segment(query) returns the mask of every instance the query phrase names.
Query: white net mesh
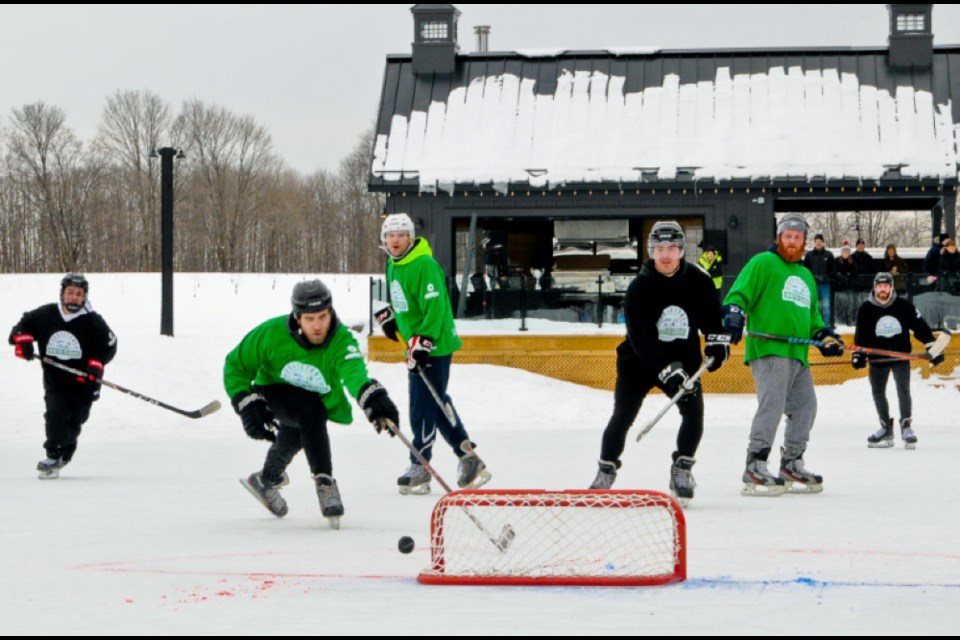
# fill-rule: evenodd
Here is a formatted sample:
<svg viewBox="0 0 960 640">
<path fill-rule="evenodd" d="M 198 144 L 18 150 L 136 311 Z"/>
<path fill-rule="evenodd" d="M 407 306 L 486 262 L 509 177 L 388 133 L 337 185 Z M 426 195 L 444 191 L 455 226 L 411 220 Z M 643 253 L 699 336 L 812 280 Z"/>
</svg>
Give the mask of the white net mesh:
<svg viewBox="0 0 960 640">
<path fill-rule="evenodd" d="M 434 510 L 432 525 L 432 566 L 421 574 L 421 580 L 427 582 L 475 582 L 616 583 L 651 584 L 675 581 L 685 578 L 684 527 L 682 513 L 674 501 L 662 493 L 638 491 L 480 491 L 453 492 L 440 500 Z"/>
</svg>

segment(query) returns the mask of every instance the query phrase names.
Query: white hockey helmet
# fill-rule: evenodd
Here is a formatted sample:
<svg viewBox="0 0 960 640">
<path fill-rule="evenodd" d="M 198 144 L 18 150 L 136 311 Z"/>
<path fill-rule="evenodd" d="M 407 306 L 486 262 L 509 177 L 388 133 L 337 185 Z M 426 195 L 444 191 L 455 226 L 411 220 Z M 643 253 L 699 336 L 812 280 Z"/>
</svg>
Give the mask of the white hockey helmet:
<svg viewBox="0 0 960 640">
<path fill-rule="evenodd" d="M 389 214 L 384 220 L 381 229 L 380 237 L 381 243 L 385 242 L 387 234 L 391 232 L 407 232 L 412 241 L 415 237 L 415 227 L 413 222 L 409 215 L 405 213 Z"/>
</svg>

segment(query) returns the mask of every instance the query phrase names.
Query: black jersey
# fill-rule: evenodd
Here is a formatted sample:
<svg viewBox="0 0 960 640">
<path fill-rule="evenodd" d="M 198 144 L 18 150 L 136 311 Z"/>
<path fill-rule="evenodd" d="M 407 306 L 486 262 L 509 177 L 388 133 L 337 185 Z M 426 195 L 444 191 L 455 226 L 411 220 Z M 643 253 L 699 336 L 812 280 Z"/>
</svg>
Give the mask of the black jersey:
<svg viewBox="0 0 960 640">
<path fill-rule="evenodd" d="M 926 345 L 935 339 L 929 326 L 912 303 L 900 297 L 895 297 L 892 302 L 882 307 L 875 298 L 875 294 L 871 293 L 870 297 L 862 304 L 858 310 L 854 343 L 859 346 L 908 353 L 912 350 L 910 335 L 911 330 L 917 339 Z M 877 356 L 873 359 L 886 358 L 883 356 Z"/>
<path fill-rule="evenodd" d="M 77 314 L 63 314 L 58 303 L 52 303 L 27 312 L 13 328 L 10 335 L 10 343 L 13 344 L 13 337 L 18 334 L 31 334 L 37 342 L 41 358 L 47 356 L 67 366 L 85 371 L 89 360 L 94 359 L 106 364 L 114 357 L 117 347 L 117 339 L 99 313 L 87 310 Z M 47 387 L 64 390 L 77 390 L 82 388 L 74 375 L 44 364 L 44 382 Z"/>
<path fill-rule="evenodd" d="M 687 372 L 697 371 L 702 362 L 699 334 L 723 333 L 721 309 L 715 286 L 710 277 L 699 267 L 682 261 L 677 273 L 669 278 L 656 271 L 653 260 L 648 260 L 627 290 L 624 305 L 627 333 L 627 340 L 618 347 L 618 357 L 636 357 L 642 368 L 655 375 L 672 361 L 680 361 Z"/>
</svg>

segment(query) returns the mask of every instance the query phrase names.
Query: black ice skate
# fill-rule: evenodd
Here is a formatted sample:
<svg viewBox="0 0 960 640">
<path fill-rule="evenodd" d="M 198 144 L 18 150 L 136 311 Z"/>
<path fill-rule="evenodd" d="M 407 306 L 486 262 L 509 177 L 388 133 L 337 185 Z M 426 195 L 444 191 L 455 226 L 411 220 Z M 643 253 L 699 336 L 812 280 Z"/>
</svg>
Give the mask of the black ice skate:
<svg viewBox="0 0 960 640">
<path fill-rule="evenodd" d="M 485 463 L 480 459 L 474 450 L 471 442 L 466 440 L 461 443 L 460 448 L 465 454 L 460 458 L 458 466 L 458 486 L 463 489 L 475 489 L 480 487 L 489 482 L 492 476 L 486 469 Z"/>
<path fill-rule="evenodd" d="M 55 458 L 49 457 L 37 463 L 38 479 L 55 479 L 59 477 L 60 470 L 70 462 L 59 458 Z"/>
<path fill-rule="evenodd" d="M 695 463 L 695 459 L 687 456 L 677 456 L 671 468 L 670 489 L 672 495 L 682 507 L 686 508 L 693 497 L 696 484 L 691 471 Z"/>
<path fill-rule="evenodd" d="M 330 475 L 321 473 L 314 476 L 316 486 L 316 490 L 323 517 L 327 519 L 330 526 L 334 529 L 340 529 L 340 519 L 344 513 L 344 508 L 336 481 Z"/>
<path fill-rule="evenodd" d="M 429 494 L 431 490 L 430 482 L 432 478 L 430 472 L 420 464 L 415 463 L 410 466 L 408 470 L 397 479 L 398 490 L 401 495 L 422 495 Z"/>
<path fill-rule="evenodd" d="M 745 470 L 742 476 L 743 486 L 740 493 L 745 496 L 781 496 L 786 490 L 784 480 L 774 475 L 769 471 L 766 458 L 769 454 L 769 449 L 759 452 L 749 452 Z"/>
<path fill-rule="evenodd" d="M 617 463 L 601 460 L 598 462 L 598 471 L 596 476 L 589 489 L 593 490 L 602 489 L 611 489 L 617 477 Z"/>
<path fill-rule="evenodd" d="M 240 483 L 269 511 L 278 518 L 284 517 L 288 512 L 288 507 L 282 496 L 280 495 L 279 488 L 288 484 L 289 479 L 285 472 L 277 485 L 269 484 L 265 484 L 262 478 L 262 472 L 259 471 L 252 474 L 245 479 L 240 479 Z"/>
<path fill-rule="evenodd" d="M 781 448 L 781 464 L 779 476 L 784 482 L 787 492 L 794 493 L 820 493 L 823 489 L 822 483 L 823 479 L 821 475 L 809 472 L 804 466 L 804 462 L 801 455 L 791 459 L 784 458 L 784 452 Z"/>
<path fill-rule="evenodd" d="M 868 448 L 889 448 L 894 446 L 893 419 L 885 421 L 881 420 L 881 426 L 878 431 L 867 438 L 868 444 Z"/>
<path fill-rule="evenodd" d="M 904 418 L 900 420 L 901 431 L 901 435 L 905 448 L 909 450 L 915 449 L 918 442 L 918 439 L 912 429 L 912 418 Z M 892 433 L 891 435 L 891 447 L 892 445 Z"/>
</svg>

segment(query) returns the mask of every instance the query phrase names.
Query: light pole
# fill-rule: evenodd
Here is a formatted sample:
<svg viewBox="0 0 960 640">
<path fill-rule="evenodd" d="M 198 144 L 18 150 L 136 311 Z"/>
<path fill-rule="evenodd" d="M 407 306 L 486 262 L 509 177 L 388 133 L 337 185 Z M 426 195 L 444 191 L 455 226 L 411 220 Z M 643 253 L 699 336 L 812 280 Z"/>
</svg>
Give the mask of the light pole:
<svg viewBox="0 0 960 640">
<path fill-rule="evenodd" d="M 175 157 L 179 160 L 185 158 L 183 151 L 172 147 L 164 147 L 151 152 L 150 157 L 161 156 L 161 244 L 162 264 L 161 335 L 173 336 L 173 280 L 174 258 L 174 203 L 173 180 L 173 161 Z"/>
</svg>

